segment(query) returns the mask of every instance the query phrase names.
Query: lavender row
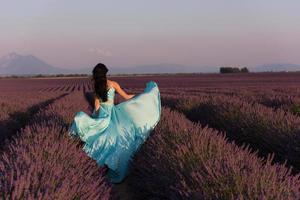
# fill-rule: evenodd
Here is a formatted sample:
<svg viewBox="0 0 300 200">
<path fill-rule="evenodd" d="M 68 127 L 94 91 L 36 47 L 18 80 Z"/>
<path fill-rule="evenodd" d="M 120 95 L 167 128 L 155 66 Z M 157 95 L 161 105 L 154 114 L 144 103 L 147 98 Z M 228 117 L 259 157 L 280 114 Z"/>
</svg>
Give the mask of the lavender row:
<svg viewBox="0 0 300 200">
<path fill-rule="evenodd" d="M 0 196 L 5 199 L 104 199 L 109 199 L 111 188 L 105 177 L 106 168 L 100 167 L 82 151 L 80 139 L 72 138 L 67 134 L 68 128 L 72 118 L 78 109 L 86 110 L 85 100 L 81 92 L 72 93 L 42 109 L 37 113 L 29 124 L 18 135 L 14 137 L 13 141 L 7 144 L 5 150 L 1 156 L 0 167 Z"/>
<path fill-rule="evenodd" d="M 300 93 L 299 87 L 300 83 L 300 73 L 251 73 L 247 74 L 231 74 L 233 75 L 225 74 L 181 74 L 149 75 L 137 76 L 139 75 L 131 76 L 130 75 L 124 76 L 109 76 L 108 78 L 116 81 L 120 83 L 123 88 L 143 88 L 146 81 L 155 80 L 158 84 L 160 88 L 176 88 L 176 92 L 179 92 L 184 89 L 200 90 L 204 89 L 219 88 L 218 90 L 225 90 L 228 88 L 238 89 L 243 88 L 255 88 L 262 89 L 277 88 L 279 82 L 281 86 L 277 91 L 282 92 L 287 91 L 288 95 L 292 92 Z M 79 88 L 91 88 L 90 76 L 73 78 L 75 77 L 39 78 L 2 79 L 0 81 L 0 92 L 7 91 L 12 91 L 12 90 L 21 92 L 31 90 L 48 92 L 46 91 L 61 90 L 67 91 L 76 90 Z"/>
<path fill-rule="evenodd" d="M 300 153 L 300 118 L 295 116 L 280 109 L 275 110 L 256 103 L 251 103 L 244 101 L 239 98 L 230 97 L 222 95 L 215 95 L 213 96 L 189 97 L 176 97 L 166 96 L 162 99 L 164 104 L 174 108 L 183 113 L 191 120 L 196 122 L 198 121 L 204 125 L 208 125 L 221 131 L 225 131 L 228 138 L 241 145 L 244 144 L 248 144 L 254 150 L 258 150 L 258 154 L 265 157 L 270 153 L 275 153 L 275 161 L 284 163 L 283 162 L 287 160 L 287 164 L 294 167 L 295 172 L 300 170 L 300 163 L 299 159 Z"/>
<path fill-rule="evenodd" d="M 191 95 L 208 95 L 206 94 L 213 95 L 218 95 L 222 94 L 233 97 L 238 97 L 242 99 L 251 103 L 253 102 L 262 104 L 263 105 L 275 109 L 281 109 L 292 114 L 300 116 L 300 94 L 297 88 L 286 88 L 279 87 L 270 89 L 262 88 L 238 88 L 240 89 L 232 88 L 227 88 L 225 91 L 221 90 L 208 90 L 210 89 L 205 90 L 196 92 L 191 92 Z"/>
<path fill-rule="evenodd" d="M 259 95 L 255 94 L 247 93 L 245 95 L 241 95 L 240 97 L 245 100 L 251 102 L 256 102 L 268 107 L 275 109 L 275 110 L 280 109 L 285 110 L 283 111 L 289 112 L 297 116 L 300 116 L 300 96 L 296 95 L 290 94 L 267 93 Z"/>
<path fill-rule="evenodd" d="M 52 103 L 55 99 L 60 98 L 66 94 L 58 92 L 45 93 L 29 92 L 23 92 L 20 96 L 20 92 L 3 92 L 0 96 L 0 103 L 1 107 L 0 112 L 0 148 L 2 148 L 2 145 L 5 140 L 9 140 L 14 134 L 27 124 L 31 117 L 41 108 L 47 105 Z"/>
<path fill-rule="evenodd" d="M 36 91 L 34 92 L 40 91 L 45 92 L 56 91 L 60 91 L 69 92 L 73 90 L 71 89 L 77 90 L 79 86 L 80 87 L 84 88 L 83 87 L 90 83 L 90 79 L 86 78 L 68 78 L 59 77 L 55 78 L 30 78 L 10 79 L 6 79 L 0 80 L 0 92 L 6 92 L 15 91 L 19 92 L 30 91 Z"/>
<path fill-rule="evenodd" d="M 187 96 L 194 95 L 192 96 L 215 95 L 225 95 L 233 97 L 240 97 L 240 98 L 250 102 L 256 102 L 268 107 L 275 109 L 282 109 L 293 114 L 300 116 L 300 95 L 299 88 L 290 86 L 291 87 L 279 87 L 281 86 L 273 87 L 268 87 L 268 84 L 263 87 L 259 86 L 251 87 L 212 87 L 214 88 L 206 87 L 176 88 L 175 85 L 172 89 L 168 88 L 162 88 L 161 92 L 166 95 L 182 95 Z"/>
<path fill-rule="evenodd" d="M 133 161 L 132 175 L 129 180 L 132 187 L 141 194 L 141 199 L 253 199 L 270 199 L 274 200 L 279 199 L 300 199 L 300 182 L 299 175 L 295 176 L 291 175 L 291 171 L 282 165 L 273 165 L 271 156 L 265 160 L 260 159 L 247 148 L 241 148 L 232 143 L 227 142 L 224 136 L 212 129 L 193 123 L 181 114 L 163 107 L 161 120 L 149 138 L 136 155 Z"/>
<path fill-rule="evenodd" d="M 0 113 L 0 121 L 6 120 L 16 113 L 25 112 L 27 112 L 28 108 L 40 103 L 57 97 L 65 93 L 63 92 L 51 92 L 47 93 L 31 92 L 25 92 L 25 91 L 21 93 L 12 91 L 13 92 L 1 92 L 0 97 L 0 104 L 1 108 Z"/>
<path fill-rule="evenodd" d="M 231 97 L 240 98 L 246 101 L 251 102 L 259 103 L 265 106 L 275 109 L 281 109 L 287 112 L 289 112 L 295 115 L 300 116 L 300 96 L 299 92 L 295 89 L 290 89 L 286 91 L 281 91 L 281 88 L 265 89 L 267 88 L 227 88 L 223 89 L 217 88 L 204 88 L 186 89 L 175 88 L 171 89 L 162 89 L 161 92 L 166 95 L 173 95 L 196 96 L 219 95 L 226 95 Z M 287 89 L 289 88 L 284 88 Z"/>
</svg>

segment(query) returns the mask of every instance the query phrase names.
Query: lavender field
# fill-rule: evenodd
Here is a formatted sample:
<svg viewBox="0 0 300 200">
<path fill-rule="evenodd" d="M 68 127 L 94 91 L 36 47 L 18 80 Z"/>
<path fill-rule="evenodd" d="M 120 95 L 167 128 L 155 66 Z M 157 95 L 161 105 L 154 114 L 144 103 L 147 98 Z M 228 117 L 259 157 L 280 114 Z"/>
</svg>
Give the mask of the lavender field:
<svg viewBox="0 0 300 200">
<path fill-rule="evenodd" d="M 0 79 L 0 199 L 64 199 L 68 200 L 91 199 L 226 199 L 250 199 L 287 200 L 300 199 L 300 73 L 250 73 L 248 74 L 211 74 L 128 76 L 117 76 L 108 78 L 117 81 L 126 91 L 135 94 L 142 92 L 146 82 L 152 80 L 156 82 L 160 88 L 162 104 L 162 115 L 160 121 L 138 153 L 135 155 L 129 175 L 123 183 L 115 185 L 108 182 L 105 176 L 106 168 L 99 166 L 81 150 L 83 143 L 68 136 L 67 131 L 77 111 L 83 111 L 91 115 L 93 110 L 91 97 L 92 85 L 89 78 L 34 78 Z M 115 104 L 123 101 L 117 94 Z"/>
</svg>

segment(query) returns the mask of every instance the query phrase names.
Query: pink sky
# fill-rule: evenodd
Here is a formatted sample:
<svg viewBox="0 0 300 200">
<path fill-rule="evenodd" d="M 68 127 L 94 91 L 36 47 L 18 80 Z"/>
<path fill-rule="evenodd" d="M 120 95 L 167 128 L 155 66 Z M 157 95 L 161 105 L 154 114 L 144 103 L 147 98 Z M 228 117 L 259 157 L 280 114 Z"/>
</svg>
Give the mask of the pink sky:
<svg viewBox="0 0 300 200">
<path fill-rule="evenodd" d="M 74 0 L 60 1 L 46 0 L 37 2 L 33 0 L 21 1 L 12 0 L 3 2 L 0 11 L 1 33 L 0 38 L 0 57 L 13 51 L 22 54 L 33 54 L 55 66 L 69 68 L 80 68 L 93 65 L 100 60 L 110 66 L 131 66 L 166 63 L 197 66 L 242 65 L 250 66 L 268 63 L 293 63 L 300 64 L 300 24 L 299 1 L 285 1 L 267 0 L 263 1 L 257 0 L 246 2 L 235 0 L 213 2 L 197 0 L 186 1 L 174 0 L 157 1 L 143 1 L 133 0 L 124 2 L 84 1 Z"/>
</svg>

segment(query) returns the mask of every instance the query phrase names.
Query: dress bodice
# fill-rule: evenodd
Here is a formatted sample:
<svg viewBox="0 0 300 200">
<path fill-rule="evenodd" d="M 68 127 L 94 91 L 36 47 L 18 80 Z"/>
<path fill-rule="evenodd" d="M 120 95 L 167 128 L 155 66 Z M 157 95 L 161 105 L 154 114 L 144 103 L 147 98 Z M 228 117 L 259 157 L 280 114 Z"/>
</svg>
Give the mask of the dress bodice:
<svg viewBox="0 0 300 200">
<path fill-rule="evenodd" d="M 92 116 L 94 117 L 105 118 L 109 116 L 111 111 L 112 106 L 114 105 L 115 90 L 116 89 L 112 87 L 111 86 L 107 92 L 107 101 L 103 102 L 100 102 L 100 108 L 99 108 L 100 110 L 97 116 L 95 109 L 93 112 Z"/>
<path fill-rule="evenodd" d="M 103 102 L 101 102 L 101 105 L 105 105 L 110 104 L 108 105 L 114 104 L 115 89 L 116 88 L 111 87 L 107 92 L 107 101 Z"/>
<path fill-rule="evenodd" d="M 111 87 L 110 87 L 107 93 L 107 101 L 113 101 L 114 100 L 115 92 L 115 88 Z M 104 101 L 103 103 L 105 103 Z"/>
</svg>

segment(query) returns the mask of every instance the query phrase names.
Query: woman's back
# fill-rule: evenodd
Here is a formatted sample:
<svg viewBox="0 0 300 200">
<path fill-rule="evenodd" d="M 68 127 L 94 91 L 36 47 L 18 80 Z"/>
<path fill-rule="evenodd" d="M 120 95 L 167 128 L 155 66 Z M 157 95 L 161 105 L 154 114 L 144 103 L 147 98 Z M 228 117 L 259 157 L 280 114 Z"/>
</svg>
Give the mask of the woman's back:
<svg viewBox="0 0 300 200">
<path fill-rule="evenodd" d="M 95 95 L 94 98 L 95 98 L 94 101 L 95 102 L 94 107 L 93 116 L 99 114 L 101 107 L 102 106 L 108 105 L 112 105 L 114 104 L 115 90 L 115 89 L 113 85 L 112 81 L 108 80 L 107 81 L 107 101 L 104 102 Z"/>
</svg>

